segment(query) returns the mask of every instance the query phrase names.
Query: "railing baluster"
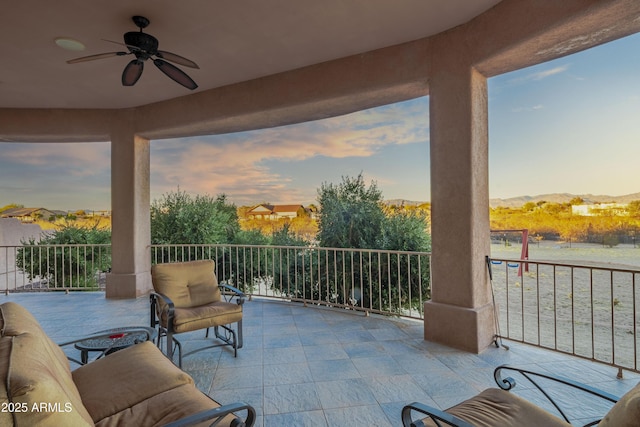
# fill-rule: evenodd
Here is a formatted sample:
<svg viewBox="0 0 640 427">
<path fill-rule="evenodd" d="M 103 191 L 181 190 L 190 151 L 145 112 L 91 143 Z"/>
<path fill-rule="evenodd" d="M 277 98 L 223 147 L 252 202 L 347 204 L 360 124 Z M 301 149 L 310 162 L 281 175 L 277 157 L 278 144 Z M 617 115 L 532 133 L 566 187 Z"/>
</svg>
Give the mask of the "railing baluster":
<svg viewBox="0 0 640 427">
<path fill-rule="evenodd" d="M 332 281 L 330 280 L 329 271 L 329 253 L 328 249 L 324 249 L 324 260 L 325 264 L 324 269 L 324 274 L 326 285 L 327 290 L 327 294 L 331 294 L 332 299 L 333 297 L 333 291 L 331 285 Z M 337 298 L 337 296 L 336 295 L 335 301 L 336 303 L 344 305 L 344 301 L 340 302 Z M 319 272 L 319 278 L 320 276 L 320 270 Z"/>
<path fill-rule="evenodd" d="M 613 275 L 613 271 L 610 271 L 610 296 L 611 318 L 611 340 L 612 358 L 612 362 L 615 363 L 616 359 L 615 323 L 615 307 L 614 298 Z"/>
<path fill-rule="evenodd" d="M 554 264 L 553 269 L 553 314 L 554 336 L 554 348 L 558 348 L 557 337 L 557 286 L 556 277 L 557 279 L 556 271 L 556 267 Z"/>
<path fill-rule="evenodd" d="M 632 273 L 631 275 L 632 283 L 632 303 L 633 323 L 632 321 L 633 329 L 634 344 L 633 347 L 633 363 L 634 369 L 638 369 L 637 355 L 638 351 L 637 319 L 636 302 L 636 274 Z"/>
<path fill-rule="evenodd" d="M 572 267 L 570 270 L 571 281 L 570 282 L 571 297 L 570 301 L 571 307 L 571 343 L 572 353 L 575 353 L 576 349 L 575 348 L 575 331 L 576 333 L 575 326 L 576 325 L 575 318 L 575 305 L 574 303 L 575 299 L 574 277 L 575 269 Z"/>
<path fill-rule="evenodd" d="M 378 285 L 378 290 L 377 294 L 381 296 L 382 296 L 382 289 L 381 270 L 382 266 L 381 265 L 381 253 L 377 251 L 377 275 L 376 277 Z M 379 310 L 383 311 L 383 305 L 382 298 L 379 298 Z"/>
<path fill-rule="evenodd" d="M 510 294 L 509 273 L 508 266 L 505 261 L 505 280 L 506 286 L 505 284 L 506 294 L 506 315 L 507 333 L 507 337 L 512 337 L 510 332 L 511 328 L 510 315 Z"/>
<path fill-rule="evenodd" d="M 540 300 L 540 281 L 539 264 L 536 264 L 536 291 L 537 311 L 536 309 L 537 315 L 537 344 L 540 345 L 541 343 L 541 334 L 540 321 L 541 317 L 540 308 L 541 305 Z"/>
<path fill-rule="evenodd" d="M 411 285 L 411 255 L 407 254 L 406 256 L 407 262 L 407 285 L 408 296 L 409 306 L 409 310 L 411 310 L 411 302 L 412 298 Z"/>
<path fill-rule="evenodd" d="M 397 265 L 397 276 L 396 285 L 398 289 L 398 306 L 402 305 L 401 304 L 401 262 L 400 253 L 396 253 Z"/>
</svg>

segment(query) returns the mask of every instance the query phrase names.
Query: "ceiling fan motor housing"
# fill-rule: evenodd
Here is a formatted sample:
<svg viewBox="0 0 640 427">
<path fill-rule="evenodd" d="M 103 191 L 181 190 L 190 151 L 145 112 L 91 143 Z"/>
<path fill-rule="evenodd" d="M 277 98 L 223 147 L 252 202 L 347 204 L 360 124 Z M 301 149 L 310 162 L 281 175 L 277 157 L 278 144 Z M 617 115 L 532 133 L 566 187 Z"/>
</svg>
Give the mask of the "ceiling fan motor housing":
<svg viewBox="0 0 640 427">
<path fill-rule="evenodd" d="M 145 53 L 149 56 L 157 54 L 158 44 L 158 40 L 154 37 L 146 33 L 139 32 L 133 31 L 135 32 L 128 32 L 124 34 L 124 41 L 130 51 L 135 54 L 139 53 L 139 51 L 143 51 Z"/>
</svg>

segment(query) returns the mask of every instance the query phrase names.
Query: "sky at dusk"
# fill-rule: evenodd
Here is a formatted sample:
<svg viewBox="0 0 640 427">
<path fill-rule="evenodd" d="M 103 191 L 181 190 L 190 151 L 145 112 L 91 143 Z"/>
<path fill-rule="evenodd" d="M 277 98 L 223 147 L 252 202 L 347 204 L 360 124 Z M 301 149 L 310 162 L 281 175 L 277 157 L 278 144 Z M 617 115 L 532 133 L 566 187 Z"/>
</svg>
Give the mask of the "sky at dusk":
<svg viewBox="0 0 640 427">
<path fill-rule="evenodd" d="M 489 189 L 491 199 L 555 193 L 622 195 L 640 192 L 640 35 L 635 35 L 574 55 L 489 79 Z M 151 141 L 151 200 L 178 189 L 192 194 L 225 195 L 236 205 L 253 205 L 261 202 L 307 204 L 316 202 L 317 190 L 324 182 L 339 183 L 343 176 L 355 177 L 361 172 L 367 183 L 375 181 L 386 199 L 430 201 L 429 118 L 428 98 L 424 97 L 338 117 L 277 128 L 223 135 Z M 47 144 L 43 143 L 0 143 L 0 207 L 11 203 L 62 210 L 110 210 L 110 143 Z"/>
</svg>

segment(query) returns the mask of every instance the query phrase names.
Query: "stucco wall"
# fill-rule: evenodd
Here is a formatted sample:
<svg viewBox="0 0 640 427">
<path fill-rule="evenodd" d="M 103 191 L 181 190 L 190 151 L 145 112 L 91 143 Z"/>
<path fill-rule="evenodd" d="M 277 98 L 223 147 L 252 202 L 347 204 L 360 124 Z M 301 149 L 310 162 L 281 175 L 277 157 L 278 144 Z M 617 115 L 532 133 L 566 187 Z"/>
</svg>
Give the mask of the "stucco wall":
<svg viewBox="0 0 640 427">
<path fill-rule="evenodd" d="M 12 218 L 0 218 L 0 290 L 2 290 L 14 287 L 16 282 L 22 279 L 22 275 L 17 272 L 15 260 L 16 250 L 9 246 L 17 246 L 30 238 L 39 239 L 43 231 L 39 225 L 35 224 L 22 224 L 18 219 Z"/>
<path fill-rule="evenodd" d="M 36 224 L 24 224 L 15 218 L 0 218 L 0 246 L 7 246 L 20 245 L 23 241 L 32 237 L 38 240 L 43 232 L 40 226 Z"/>
</svg>

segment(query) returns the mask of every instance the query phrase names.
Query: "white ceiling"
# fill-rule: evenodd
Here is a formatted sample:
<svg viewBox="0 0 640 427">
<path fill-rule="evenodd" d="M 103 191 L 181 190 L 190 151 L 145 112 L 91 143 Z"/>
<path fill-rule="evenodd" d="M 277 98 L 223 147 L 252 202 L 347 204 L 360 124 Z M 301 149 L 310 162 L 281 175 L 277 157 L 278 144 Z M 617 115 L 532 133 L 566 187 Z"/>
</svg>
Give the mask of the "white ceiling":
<svg viewBox="0 0 640 427">
<path fill-rule="evenodd" d="M 230 0 L 57 0 L 53 2 L 38 0 L 3 1 L 0 17 L 0 108 L 124 108 L 144 105 L 194 93 L 168 78 L 148 62 L 142 76 L 134 87 L 121 86 L 121 72 L 133 56 L 115 57 L 67 65 L 68 59 L 124 49 L 103 39 L 121 42 L 124 32 L 137 30 L 131 19 L 133 15 L 143 15 L 152 22 L 144 31 L 159 39 L 161 49 L 175 53 L 195 61 L 201 68 L 196 70 L 179 66 L 200 85 L 194 92 L 202 91 L 430 36 L 466 22 L 499 2 L 495 0 Z M 69 37 L 82 42 L 87 48 L 81 52 L 66 51 L 53 42 L 58 37 Z"/>
</svg>

